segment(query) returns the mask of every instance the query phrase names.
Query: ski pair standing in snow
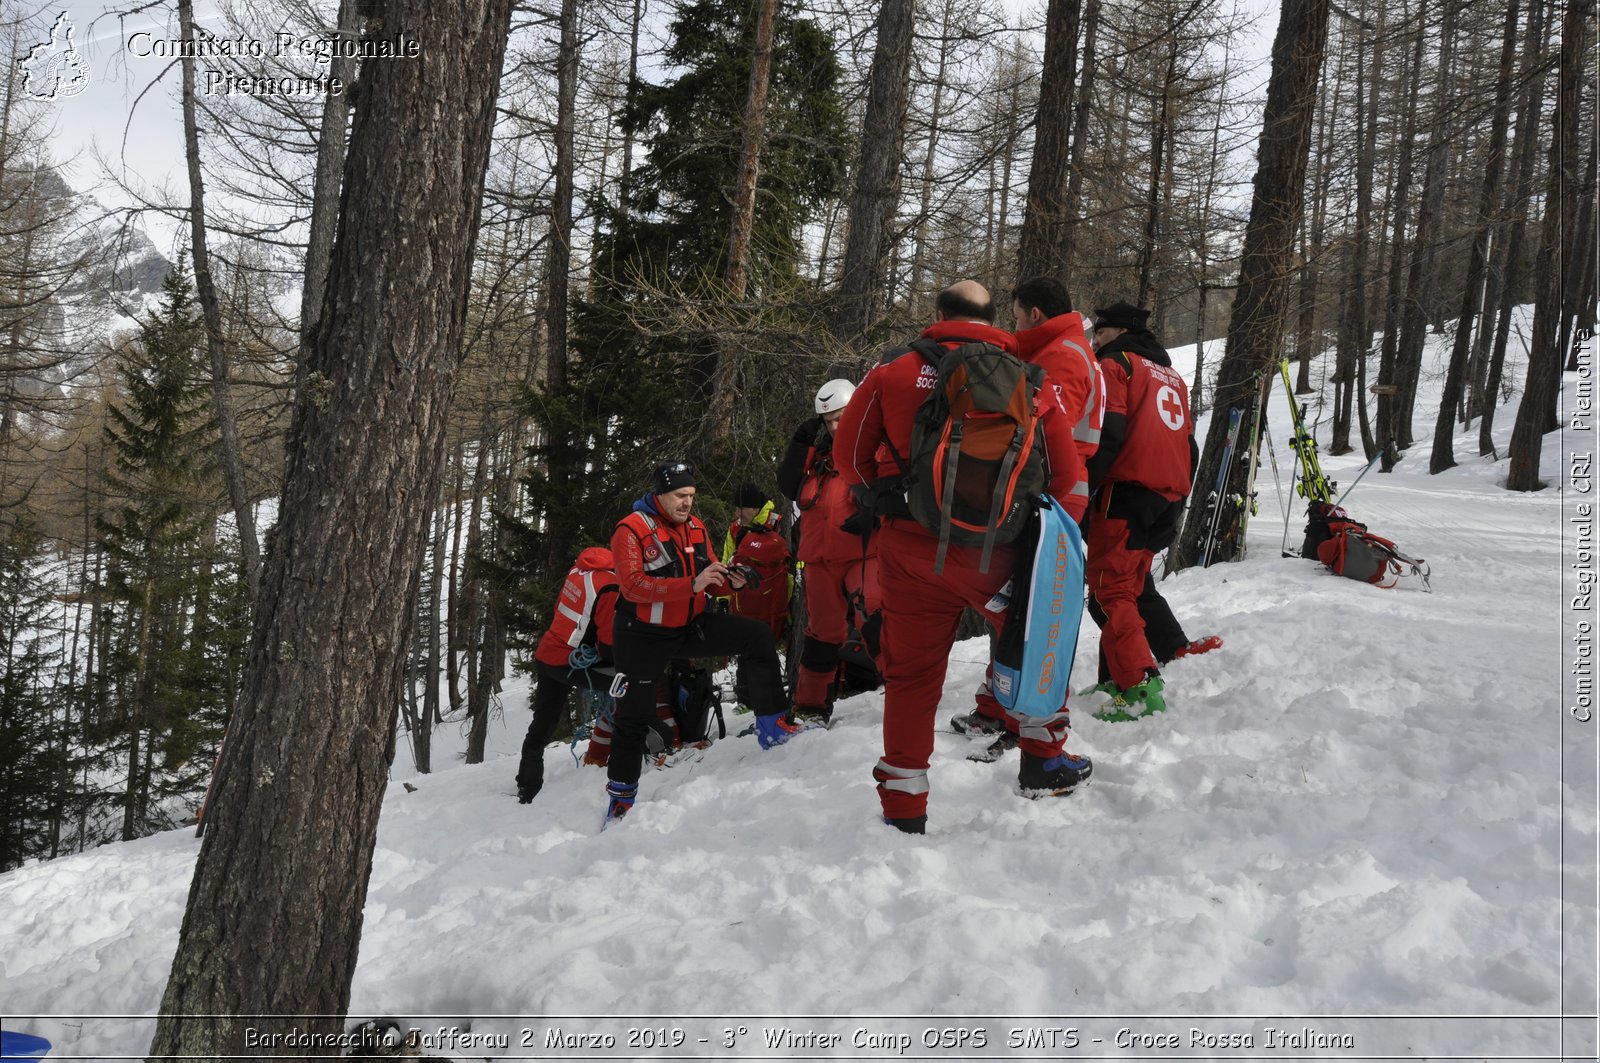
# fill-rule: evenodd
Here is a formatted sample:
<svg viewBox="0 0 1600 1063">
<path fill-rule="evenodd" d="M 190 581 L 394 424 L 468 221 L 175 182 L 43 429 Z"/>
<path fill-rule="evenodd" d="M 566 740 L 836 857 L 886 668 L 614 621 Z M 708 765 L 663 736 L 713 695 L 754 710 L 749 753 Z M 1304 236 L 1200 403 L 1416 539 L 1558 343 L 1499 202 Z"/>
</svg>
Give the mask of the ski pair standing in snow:
<svg viewBox="0 0 1600 1063">
<path fill-rule="evenodd" d="M 613 645 L 620 686 L 608 769 L 606 823 L 625 815 L 634 802 L 646 747 L 646 732 L 656 711 L 656 688 L 672 660 L 724 656 L 739 657 L 738 691 L 741 701 L 753 710 L 760 745 L 765 749 L 785 742 L 797 730 L 784 720 L 788 708 L 776 646 L 769 626 L 757 620 L 708 610 L 710 595 L 740 590 L 747 581 L 711 556 L 708 532 L 692 511 L 696 490 L 695 470 L 687 461 L 671 461 L 656 466 L 651 487 L 617 525 L 611 540 L 619 587 Z"/>
<path fill-rule="evenodd" d="M 1084 317 L 1073 310 L 1069 293 L 1060 281 L 1046 276 L 1025 280 L 1011 291 L 1017 356 L 1041 368 L 1062 409 L 1073 422 L 1072 439 L 1081 460 L 1086 464 L 1099 447 L 1105 404 L 1104 386 L 1085 329 Z M 1018 744 L 1017 726 L 1007 727 L 1008 716 L 991 690 L 992 664 L 989 675 L 976 692 L 974 710 L 951 718 L 951 729 L 964 734 L 994 736 L 994 742 L 983 754 L 974 753 L 970 759 L 993 761 Z M 1078 499 L 1076 514 L 1080 519 L 1089 498 L 1087 478 L 1079 478 L 1072 486 L 1073 497 Z"/>
<path fill-rule="evenodd" d="M 1102 688 L 1113 695 L 1111 705 L 1094 715 L 1107 720 L 1129 720 L 1165 710 L 1164 683 L 1157 663 L 1220 646 L 1214 636 L 1189 644 L 1175 618 L 1149 575 L 1153 556 L 1175 540 L 1198 456 L 1186 385 L 1161 342 L 1146 328 L 1150 312 L 1121 300 L 1094 312 L 1093 342 L 1106 388 L 1107 407 L 1100 448 L 1088 464 L 1089 486 L 1094 495 L 1089 517 L 1087 575 L 1090 614 L 1101 628 Z"/>
<path fill-rule="evenodd" d="M 618 581 L 611 549 L 592 547 L 582 550 L 565 580 L 548 625 L 535 650 L 536 685 L 532 697 L 532 718 L 522 746 L 516 781 L 518 801 L 527 805 L 538 795 L 544 783 L 544 752 L 566 711 L 567 702 L 574 691 L 609 689 L 615 674 L 611 658 Z"/>
<path fill-rule="evenodd" d="M 1005 604 L 999 592 L 1012 577 L 1017 550 L 987 534 L 981 546 L 961 544 L 945 531 L 934 531 L 911 513 L 936 489 L 919 465 L 925 455 L 913 448 L 919 415 L 950 364 L 987 365 L 993 376 L 1036 382 L 1019 398 L 1035 433 L 1027 441 L 1044 449 L 1044 488 L 1078 519 L 1087 501 L 1075 488 L 1085 471 L 1072 437 L 1072 423 L 1038 370 L 1017 360 L 1015 336 L 996 327 L 993 300 L 980 283 L 969 280 L 954 284 L 937 295 L 934 321 L 910 348 L 890 353 L 868 373 L 846 407 L 833 448 L 843 481 L 860 491 L 881 520 L 878 536 L 883 603 L 882 662 L 885 684 L 884 753 L 873 773 L 885 821 L 905 833 L 925 833 L 935 716 L 963 610 L 972 607 L 998 632 L 1005 622 Z M 1030 797 L 1067 793 L 1090 776 L 1090 759 L 1065 753 L 1069 719 L 1062 713 L 1007 723 L 1019 728 L 1022 757 L 1018 790 Z M 984 379 L 966 376 L 974 390 L 984 387 Z"/>
<path fill-rule="evenodd" d="M 796 716 L 831 722 L 842 654 L 853 638 L 868 652 L 876 641 L 875 619 L 880 613 L 877 543 L 868 528 L 857 532 L 858 504 L 837 470 L 834 453 L 835 432 L 856 389 L 848 379 L 832 379 L 821 385 L 813 399 L 816 416 L 801 423 L 793 434 L 777 472 L 779 487 L 799 511 L 797 557 L 802 564 L 801 583 L 805 597 L 805 629 L 793 700 Z"/>
</svg>

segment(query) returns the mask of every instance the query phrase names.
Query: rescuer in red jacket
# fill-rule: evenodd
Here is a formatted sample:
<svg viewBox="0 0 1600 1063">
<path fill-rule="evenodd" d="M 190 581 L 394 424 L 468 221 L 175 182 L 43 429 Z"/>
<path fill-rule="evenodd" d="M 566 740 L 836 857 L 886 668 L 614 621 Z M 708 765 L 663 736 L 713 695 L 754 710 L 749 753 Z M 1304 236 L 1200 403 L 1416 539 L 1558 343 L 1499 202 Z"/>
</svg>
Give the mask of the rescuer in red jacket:
<svg viewBox="0 0 1600 1063">
<path fill-rule="evenodd" d="M 1105 410 L 1105 390 L 1081 314 L 1074 312 L 1066 287 L 1053 277 L 1035 277 L 1021 283 L 1012 291 L 1012 312 L 1017 329 L 1015 337 L 1019 357 L 1044 369 L 1047 381 L 1073 425 L 1073 441 L 1085 465 L 1098 449 Z M 985 754 L 974 754 L 972 759 L 995 760 L 1015 743 L 1015 735 L 1005 729 L 1004 711 L 984 680 L 975 697 L 975 709 L 951 718 L 951 728 L 959 733 L 997 737 Z M 1087 505 L 1089 483 L 1082 477 L 1072 487 L 1073 495 Z"/>
<path fill-rule="evenodd" d="M 784 533 L 782 515 L 763 490 L 752 482 L 737 486 L 733 496 L 734 516 L 722 548 L 721 559 L 728 566 L 745 566 L 756 574 L 755 581 L 749 581 L 732 596 L 732 612 L 765 623 L 772 632 L 775 642 L 781 643 L 788 628 L 791 554 Z"/>
<path fill-rule="evenodd" d="M 980 572 L 981 550 L 949 543 L 942 575 L 933 571 L 939 539 L 915 520 L 886 505 L 878 535 L 884 617 L 881 656 L 885 682 L 884 756 L 873 771 L 885 820 L 904 833 L 924 833 L 926 824 L 929 764 L 934 743 L 934 717 L 941 696 L 950 653 L 964 608 L 972 607 L 998 631 L 1004 622 L 1004 608 L 997 595 L 1014 570 L 1015 550 L 1010 544 L 995 545 L 988 572 Z M 915 415 L 938 380 L 938 370 L 916 351 L 890 356 L 868 373 L 846 409 L 834 447 L 835 459 L 845 483 L 864 488 L 895 481 L 902 474 L 893 454 L 909 455 Z M 1069 728 L 1065 711 L 1049 717 L 1006 718 L 1008 727 L 1017 728 L 1023 755 L 1018 788 L 1028 798 L 1068 793 L 1091 774 L 1090 759 L 1062 752 Z M 985 342 L 1015 354 L 1015 337 L 994 326 L 994 302 L 982 286 L 969 279 L 946 288 L 935 300 L 936 321 L 921 336 L 951 349 L 969 342 Z M 1083 464 L 1071 436 L 1071 421 L 1050 392 L 1038 402 L 1049 467 L 1049 490 L 1075 518 L 1081 518 L 1086 500 L 1072 489 L 1083 474 Z"/>
<path fill-rule="evenodd" d="M 708 610 L 709 594 L 741 589 L 746 580 L 712 557 L 706 527 L 691 513 L 696 492 L 694 468 L 685 461 L 664 462 L 654 470 L 652 487 L 617 525 L 611 540 L 620 592 L 614 631 L 614 659 L 625 686 L 618 699 L 609 764 L 607 823 L 621 817 L 633 806 L 645 748 L 645 733 L 656 708 L 656 688 L 671 660 L 724 656 L 739 657 L 738 697 L 756 716 L 756 734 L 763 749 L 783 743 L 797 730 L 784 720 L 788 707 L 772 632 L 759 621 Z"/>
<path fill-rule="evenodd" d="M 1169 354 L 1146 326 L 1149 311 L 1121 301 L 1095 311 L 1094 340 L 1107 395 L 1107 410 L 1100 448 L 1089 464 L 1089 481 L 1094 500 L 1086 547 L 1090 613 L 1102 627 L 1101 646 L 1116 691 L 1111 706 L 1095 715 L 1110 720 L 1132 719 L 1165 709 L 1164 687 L 1139 608 L 1139 598 L 1147 587 L 1153 555 L 1173 542 L 1190 487 L 1197 454 L 1186 383 L 1172 366 Z"/>
<path fill-rule="evenodd" d="M 880 604 L 876 540 L 842 528 L 857 514 L 857 502 L 834 464 L 834 433 L 855 390 L 855 385 L 842 378 L 823 383 L 813 399 L 817 416 L 802 423 L 796 430 L 778 469 L 778 484 L 799 510 L 797 558 L 802 563 L 801 584 L 805 598 L 806 627 L 793 700 L 796 714 L 828 722 L 832 714 L 842 650 L 851 639 L 853 626 L 865 650 Z"/>
<path fill-rule="evenodd" d="M 535 650 L 536 683 L 531 701 L 533 716 L 523 743 L 516 781 L 519 802 L 530 803 L 542 788 L 544 777 L 543 754 L 564 714 L 570 694 L 575 690 L 607 690 L 614 677 L 611 659 L 617 585 L 612 550 L 593 546 L 581 552 L 564 582 L 549 623 Z"/>
</svg>

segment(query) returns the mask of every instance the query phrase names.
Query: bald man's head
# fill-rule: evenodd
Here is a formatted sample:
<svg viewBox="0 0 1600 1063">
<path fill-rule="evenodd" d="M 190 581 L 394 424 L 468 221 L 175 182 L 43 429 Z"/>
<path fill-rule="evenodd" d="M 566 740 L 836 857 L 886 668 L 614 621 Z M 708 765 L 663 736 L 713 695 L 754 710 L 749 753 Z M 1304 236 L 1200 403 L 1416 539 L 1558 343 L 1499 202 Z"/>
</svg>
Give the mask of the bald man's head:
<svg viewBox="0 0 1600 1063">
<path fill-rule="evenodd" d="M 993 324 L 997 315 L 991 295 L 984 286 L 973 280 L 963 280 L 951 285 L 939 293 L 935 302 L 936 313 L 941 320 L 972 320 Z"/>
</svg>

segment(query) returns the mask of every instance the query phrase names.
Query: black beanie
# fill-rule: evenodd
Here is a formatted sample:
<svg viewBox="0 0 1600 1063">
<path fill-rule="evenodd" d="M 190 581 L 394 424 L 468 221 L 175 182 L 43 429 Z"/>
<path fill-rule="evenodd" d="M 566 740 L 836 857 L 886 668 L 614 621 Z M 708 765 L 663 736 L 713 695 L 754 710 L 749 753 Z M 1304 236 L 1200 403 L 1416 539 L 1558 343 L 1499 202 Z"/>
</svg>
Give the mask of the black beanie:
<svg viewBox="0 0 1600 1063">
<path fill-rule="evenodd" d="M 682 488 L 696 486 L 694 468 L 688 462 L 679 460 L 665 462 L 657 466 L 653 472 L 654 494 L 665 495 Z"/>
<path fill-rule="evenodd" d="M 766 505 L 768 498 L 766 493 L 754 483 L 746 482 L 739 485 L 734 491 L 732 500 L 735 507 L 743 507 L 759 509 Z"/>
<path fill-rule="evenodd" d="M 1121 328 L 1136 332 L 1145 330 L 1150 311 L 1120 300 L 1105 308 L 1097 308 L 1094 312 L 1094 328 Z"/>
</svg>

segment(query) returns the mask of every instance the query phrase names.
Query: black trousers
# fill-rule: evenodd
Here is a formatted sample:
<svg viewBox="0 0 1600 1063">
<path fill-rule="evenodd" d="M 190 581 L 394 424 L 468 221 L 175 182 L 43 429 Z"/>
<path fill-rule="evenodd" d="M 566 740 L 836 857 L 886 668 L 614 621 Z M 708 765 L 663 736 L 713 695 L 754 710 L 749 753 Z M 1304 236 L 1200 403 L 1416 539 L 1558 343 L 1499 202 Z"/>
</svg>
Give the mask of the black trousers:
<svg viewBox="0 0 1600 1063">
<path fill-rule="evenodd" d="M 537 680 L 531 699 L 532 718 L 522 746 L 516 781 L 518 787 L 539 791 L 543 782 L 543 751 L 552 739 L 566 711 L 570 697 L 575 690 L 608 688 L 614 678 L 609 670 L 557 667 L 538 660 L 535 669 Z"/>
<path fill-rule="evenodd" d="M 1145 625 L 1145 634 L 1152 654 L 1159 663 L 1165 664 L 1172 660 L 1175 653 L 1189 642 L 1181 625 L 1160 593 L 1152 576 L 1147 573 L 1144 585 L 1136 601 L 1139 614 Z M 1088 609 L 1097 626 L 1103 627 L 1107 618 L 1092 595 L 1089 599 Z M 1098 682 L 1107 682 L 1111 677 L 1103 647 L 1098 654 Z"/>
<path fill-rule="evenodd" d="M 737 697 L 759 717 L 787 711 L 781 668 L 771 630 L 761 621 L 729 614 L 707 612 L 683 627 L 667 628 L 619 614 L 615 622 L 613 652 L 616 669 L 625 676 L 626 690 L 617 703 L 609 765 L 610 780 L 636 784 L 641 772 L 646 732 L 656 712 L 656 689 L 671 660 L 729 656 L 738 657 Z"/>
</svg>

